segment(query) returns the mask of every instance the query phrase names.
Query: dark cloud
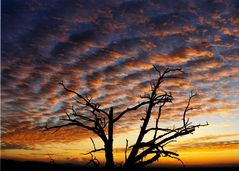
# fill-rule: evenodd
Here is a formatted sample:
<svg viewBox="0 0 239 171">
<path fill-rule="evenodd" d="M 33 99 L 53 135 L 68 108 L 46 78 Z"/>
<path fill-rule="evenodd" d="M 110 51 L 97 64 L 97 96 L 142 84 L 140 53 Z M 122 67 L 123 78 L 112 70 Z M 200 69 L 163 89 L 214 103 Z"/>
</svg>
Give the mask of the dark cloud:
<svg viewBox="0 0 239 171">
<path fill-rule="evenodd" d="M 27 150 L 31 150 L 33 149 L 26 146 L 16 144 L 8 143 L 4 143 L 4 141 L 1 145 L 1 149 L 3 150 L 7 150 L 11 149 L 9 150 L 20 149 Z"/>
</svg>

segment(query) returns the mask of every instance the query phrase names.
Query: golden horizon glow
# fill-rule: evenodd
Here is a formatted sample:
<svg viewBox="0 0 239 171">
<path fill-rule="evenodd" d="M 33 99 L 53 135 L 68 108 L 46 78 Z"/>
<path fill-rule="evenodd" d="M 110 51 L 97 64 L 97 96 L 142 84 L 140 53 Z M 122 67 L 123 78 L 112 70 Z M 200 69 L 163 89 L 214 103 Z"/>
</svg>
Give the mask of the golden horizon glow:
<svg viewBox="0 0 239 171">
<path fill-rule="evenodd" d="M 239 133 L 219 135 L 214 135 L 208 134 L 203 131 L 207 131 L 207 128 L 202 128 L 205 129 L 200 131 L 194 135 L 189 135 L 186 137 L 180 138 L 179 141 L 171 144 L 166 148 L 176 152 L 180 155 L 179 157 L 183 162 L 185 166 L 196 166 L 203 165 L 207 166 L 214 165 L 234 165 L 238 164 L 239 160 L 238 156 L 239 154 L 239 142 L 238 144 Z M 75 142 L 59 143 L 55 142 L 50 144 L 37 144 L 29 147 L 29 149 L 16 149 L 2 150 L 2 158 L 18 160 L 23 160 L 38 161 L 49 162 L 49 155 L 53 158 L 56 163 L 68 163 L 83 164 L 87 163 L 91 156 L 83 154 L 92 150 L 93 146 L 89 138 L 84 138 L 83 140 L 73 141 Z M 125 153 L 124 142 L 125 144 L 125 133 L 117 134 L 114 140 L 114 145 L 115 147 L 114 152 L 114 156 L 115 162 L 119 164 L 124 161 Z M 152 164 L 153 166 L 158 164 L 161 165 L 181 166 L 183 164 L 177 160 L 166 157 L 161 157 L 158 161 Z M 132 143 L 135 141 L 138 131 L 131 131 L 127 133 L 127 139 Z M 101 163 L 104 163 L 104 152 L 98 152 L 94 154 L 99 159 Z M 102 142 L 96 137 L 93 137 L 97 147 L 99 148 L 103 146 Z M 227 142 L 224 141 L 225 137 L 227 137 Z"/>
</svg>

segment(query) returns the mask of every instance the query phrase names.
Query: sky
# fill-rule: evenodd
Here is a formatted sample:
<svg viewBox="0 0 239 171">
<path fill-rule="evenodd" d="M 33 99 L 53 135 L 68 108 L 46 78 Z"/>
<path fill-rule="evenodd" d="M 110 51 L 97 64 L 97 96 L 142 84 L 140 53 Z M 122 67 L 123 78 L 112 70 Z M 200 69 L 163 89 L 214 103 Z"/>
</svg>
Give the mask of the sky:
<svg viewBox="0 0 239 171">
<path fill-rule="evenodd" d="M 97 0 L 3 0 L 1 9 L 2 13 L 1 28 L 2 32 L 1 41 L 1 158 L 23 160 L 49 161 L 49 155 L 57 162 L 87 163 L 89 156 L 81 155 L 93 148 L 89 137 L 93 137 L 100 148 L 102 144 L 99 139 L 86 130 L 74 127 L 65 128 L 55 132 L 42 132 L 45 123 L 58 124 L 60 117 L 65 115 L 65 109 L 74 104 L 73 95 L 66 93 L 58 83 L 62 81 L 70 88 L 75 90 L 81 94 L 91 97 L 104 108 L 114 107 L 117 112 L 140 102 L 140 96 L 150 90 L 150 82 L 158 76 L 152 65 L 156 65 L 162 70 L 166 67 L 178 67 L 185 71 L 176 78 L 167 79 L 162 85 L 161 89 L 173 93 L 174 99 L 173 104 L 166 105 L 160 124 L 166 127 L 181 123 L 183 111 L 191 89 L 199 94 L 193 101 L 193 105 L 199 106 L 199 109 L 189 113 L 190 120 L 196 123 L 209 123 L 209 126 L 197 129 L 193 135 L 187 135 L 167 147 L 178 152 L 186 165 L 239 164 L 239 27 L 239 0 L 177 0 L 150 0 L 146 1 L 116 0 L 101 1 Z M 143 115 L 145 108 L 123 117 L 115 128 L 115 158 L 119 163 L 123 158 L 123 147 L 125 147 L 125 138 L 129 139 L 129 144 L 133 144 L 138 132 L 141 123 L 140 119 Z M 177 160 L 161 158 L 156 164 L 170 164 L 181 165 Z M 103 155 L 99 152 L 98 157 L 103 162 Z"/>
</svg>

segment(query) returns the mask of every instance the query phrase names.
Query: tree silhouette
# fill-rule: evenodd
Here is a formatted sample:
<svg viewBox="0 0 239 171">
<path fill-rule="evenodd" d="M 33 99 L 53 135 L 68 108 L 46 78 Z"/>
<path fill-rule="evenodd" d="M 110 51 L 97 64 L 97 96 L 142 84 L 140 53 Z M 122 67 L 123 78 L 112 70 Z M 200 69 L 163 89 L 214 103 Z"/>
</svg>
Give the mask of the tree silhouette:
<svg viewBox="0 0 239 171">
<path fill-rule="evenodd" d="M 73 90 L 66 87 L 62 81 L 60 84 L 66 92 L 75 94 L 74 95 L 78 97 L 75 100 L 77 104 L 82 106 L 85 112 L 81 112 L 73 106 L 71 108 L 71 113 L 66 113 L 66 117 L 61 119 L 64 123 L 60 125 L 46 126 L 46 130 L 56 129 L 56 131 L 64 127 L 73 126 L 77 126 L 91 131 L 99 137 L 104 142 L 104 147 L 97 149 L 92 138 L 91 139 L 94 149 L 87 154 L 91 154 L 91 159 L 89 163 L 94 163 L 95 165 L 99 165 L 99 161 L 93 156 L 93 152 L 104 151 L 105 155 L 105 166 L 108 170 L 112 170 L 116 167 L 113 154 L 113 146 L 114 124 L 120 120 L 125 115 L 130 112 L 135 111 L 140 108 L 145 107 L 146 109 L 144 116 L 141 120 L 143 121 L 136 142 L 130 146 L 128 144 L 128 140 L 126 140 L 125 155 L 125 161 L 122 166 L 126 169 L 138 167 L 143 167 L 155 161 L 160 157 L 170 157 L 182 161 L 178 158 L 179 154 L 165 149 L 166 145 L 176 140 L 178 137 L 193 133 L 195 128 L 208 125 L 208 123 L 204 124 L 192 124 L 186 116 L 189 111 L 197 108 L 190 106 L 191 101 L 197 94 L 191 91 L 190 95 L 182 116 L 182 126 L 171 128 L 163 128 L 159 127 L 159 120 L 161 116 L 162 110 L 165 105 L 173 101 L 173 97 L 171 93 L 165 92 L 162 94 L 159 93 L 159 88 L 166 78 L 170 77 L 169 73 L 176 72 L 183 72 L 178 68 L 167 68 L 162 72 L 155 66 L 153 67 L 158 74 L 157 79 L 151 82 L 151 89 L 149 93 L 142 96 L 142 102 L 134 106 L 126 108 L 118 114 L 114 114 L 114 108 L 103 109 L 100 104 L 93 102 L 92 99 L 82 95 Z M 150 119 L 152 119 L 152 115 L 154 110 L 157 110 L 157 114 L 154 127 L 150 127 L 149 124 Z M 146 141 L 145 136 L 150 134 L 152 133 L 152 138 Z M 127 156 L 128 151 L 129 151 L 129 155 Z"/>
</svg>

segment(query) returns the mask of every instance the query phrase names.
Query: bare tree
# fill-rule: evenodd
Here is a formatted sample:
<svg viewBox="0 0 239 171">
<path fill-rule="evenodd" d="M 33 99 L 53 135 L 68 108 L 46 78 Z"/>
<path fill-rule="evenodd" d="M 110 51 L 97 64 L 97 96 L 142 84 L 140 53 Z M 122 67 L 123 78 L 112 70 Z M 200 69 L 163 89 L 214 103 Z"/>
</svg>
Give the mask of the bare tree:
<svg viewBox="0 0 239 171">
<path fill-rule="evenodd" d="M 71 108 L 71 113 L 66 113 L 66 117 L 61 119 L 64 123 L 60 125 L 52 126 L 46 126 L 46 130 L 55 129 L 57 130 L 64 127 L 75 126 L 86 129 L 93 132 L 101 139 L 104 144 L 104 148 L 96 148 L 95 144 L 92 138 L 91 139 L 94 149 L 87 154 L 91 154 L 91 160 L 94 164 L 99 165 L 98 160 L 94 157 L 92 153 L 104 150 L 106 163 L 105 166 L 108 170 L 112 170 L 116 167 L 115 164 L 113 154 L 113 142 L 114 124 L 120 120 L 125 115 L 130 112 L 135 111 L 140 108 L 145 107 L 146 111 L 143 118 L 142 117 L 143 122 L 136 141 L 133 145 L 129 146 L 128 144 L 128 140 L 126 140 L 125 156 L 125 163 L 122 165 L 125 169 L 145 166 L 157 160 L 161 157 L 169 157 L 177 159 L 181 161 L 178 157 L 180 155 L 172 151 L 165 150 L 166 145 L 176 140 L 178 137 L 193 133 L 196 128 L 207 125 L 209 123 L 193 125 L 187 117 L 187 113 L 196 108 L 190 106 L 191 101 L 196 95 L 195 93 L 191 92 L 182 116 L 182 126 L 174 128 L 163 128 L 159 127 L 159 120 L 161 116 L 162 110 L 167 103 L 171 103 L 173 101 L 173 97 L 171 93 L 165 92 L 162 94 L 159 93 L 159 89 L 161 85 L 170 74 L 168 73 L 177 72 L 181 72 L 181 69 L 175 68 L 177 69 L 167 68 L 162 72 L 155 66 L 153 67 L 158 74 L 157 79 L 151 82 L 151 89 L 149 93 L 142 96 L 142 102 L 134 106 L 126 108 L 119 113 L 115 114 L 113 107 L 106 109 L 101 108 L 101 105 L 92 101 L 92 99 L 82 95 L 66 87 L 62 81 L 60 84 L 67 93 L 72 93 L 77 96 L 76 103 L 82 107 L 83 112 L 73 106 Z M 149 127 L 149 123 L 153 113 L 157 109 L 157 114 L 154 127 Z M 153 135 L 150 140 L 145 141 L 145 135 Z M 129 150 L 129 156 L 126 155 Z"/>
<path fill-rule="evenodd" d="M 55 160 L 52 158 L 50 154 L 47 154 L 49 158 L 49 162 L 52 164 L 55 164 Z"/>
</svg>

